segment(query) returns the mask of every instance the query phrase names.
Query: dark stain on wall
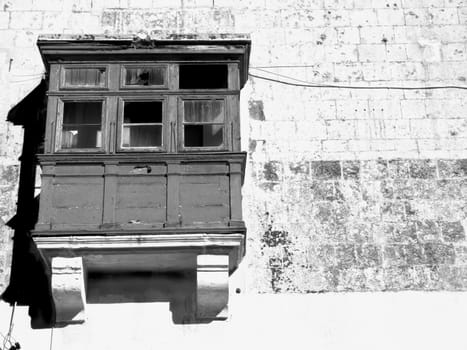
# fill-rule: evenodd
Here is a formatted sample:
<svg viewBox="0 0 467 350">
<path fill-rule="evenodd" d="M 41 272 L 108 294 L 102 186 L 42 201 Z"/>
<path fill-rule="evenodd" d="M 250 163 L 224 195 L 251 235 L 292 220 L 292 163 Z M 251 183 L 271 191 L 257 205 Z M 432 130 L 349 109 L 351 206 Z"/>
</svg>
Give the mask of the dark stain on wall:
<svg viewBox="0 0 467 350">
<path fill-rule="evenodd" d="M 341 177 L 341 166 L 339 161 L 312 161 L 311 164 L 312 177 L 318 179 L 337 179 Z"/>
<path fill-rule="evenodd" d="M 307 174 L 309 170 L 309 163 L 307 162 L 299 162 L 295 163 L 290 163 L 289 166 L 290 171 L 295 175 L 302 174 Z"/>
<path fill-rule="evenodd" d="M 263 121 L 267 118 L 265 118 L 264 110 L 263 101 L 259 100 L 250 100 L 248 103 L 249 112 L 250 118 L 254 119 L 255 120 Z"/>
<path fill-rule="evenodd" d="M 458 242 L 466 239 L 465 234 L 464 228 L 461 222 L 457 221 L 455 222 L 442 222 L 441 225 L 441 230 L 443 239 L 448 242 Z"/>
<path fill-rule="evenodd" d="M 270 285 L 273 292 L 276 293 L 282 292 L 288 290 L 292 285 L 292 281 L 287 271 L 288 268 L 292 266 L 293 262 L 292 260 L 293 256 L 291 249 L 292 242 L 287 231 L 283 230 L 277 230 L 273 229 L 273 221 L 269 214 L 270 213 L 265 213 L 266 219 L 269 223 L 261 239 L 262 249 L 262 255 L 269 255 L 268 262 L 268 268 L 271 273 Z"/>
<path fill-rule="evenodd" d="M 268 230 L 265 232 L 261 240 L 261 241 L 265 246 L 270 247 L 274 247 L 283 246 L 287 245 L 291 243 L 287 231 L 277 230 L 272 230 L 272 226 L 269 226 Z"/>
<path fill-rule="evenodd" d="M 276 161 L 271 161 L 264 164 L 263 175 L 264 173 L 264 179 L 267 181 L 279 181 L 279 171 L 280 163 Z"/>
<path fill-rule="evenodd" d="M 256 149 L 257 145 L 257 141 L 255 140 L 250 139 L 249 141 L 249 145 L 248 149 L 250 154 L 254 153 Z"/>
</svg>

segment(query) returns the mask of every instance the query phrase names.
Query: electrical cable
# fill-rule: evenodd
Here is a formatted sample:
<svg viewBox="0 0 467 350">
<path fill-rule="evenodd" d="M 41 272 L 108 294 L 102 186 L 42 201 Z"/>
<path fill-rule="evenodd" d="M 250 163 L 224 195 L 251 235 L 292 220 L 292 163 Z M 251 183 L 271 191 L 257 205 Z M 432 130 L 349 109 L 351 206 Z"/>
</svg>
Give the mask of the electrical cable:
<svg viewBox="0 0 467 350">
<path fill-rule="evenodd" d="M 11 334 L 10 339 L 10 343 L 17 342 L 17 341 Z M 0 335 L 4 340 L 6 336 L 0 332 Z M 13 341 L 13 342 L 11 341 L 12 339 Z"/>
<path fill-rule="evenodd" d="M 12 307 L 12 310 L 10 320 L 9 329 L 7 334 L 5 338 L 4 336 L 4 341 L 3 343 L 2 350 L 6 350 L 7 341 L 11 345 L 12 343 L 10 339 L 11 339 L 11 335 L 13 330 L 14 323 L 13 322 L 16 304 L 15 302 Z M 16 348 L 15 346 L 16 344 L 12 346 L 12 348 Z"/>
<path fill-rule="evenodd" d="M 10 80 L 10 83 L 22 83 L 27 82 L 38 81 L 39 75 L 38 77 L 30 79 L 16 80 Z"/>
<path fill-rule="evenodd" d="M 25 74 L 11 74 L 12 77 L 22 77 L 37 76 L 41 76 L 45 74 L 45 72 L 40 72 L 42 73 Z"/>
<path fill-rule="evenodd" d="M 273 65 L 271 66 L 250 66 L 250 68 L 253 68 L 257 69 L 262 68 L 307 68 L 316 67 L 316 65 Z"/>
<path fill-rule="evenodd" d="M 273 75 L 277 76 L 291 80 L 302 83 L 309 84 L 309 82 L 304 80 L 298 79 L 282 74 L 274 72 L 269 71 L 264 69 L 258 68 L 253 68 L 259 71 L 267 73 Z"/>
<path fill-rule="evenodd" d="M 12 346 L 13 344 L 14 343 L 10 340 L 4 335 L 0 332 L 0 335 L 3 339 L 3 344 L 1 350 L 7 349 L 5 348 L 5 344 L 6 345 Z"/>
<path fill-rule="evenodd" d="M 467 86 L 450 85 L 442 86 L 416 86 L 412 87 L 394 86 L 368 86 L 346 85 L 322 84 L 314 84 L 309 82 L 303 83 L 298 83 L 288 82 L 281 80 L 260 76 L 255 74 L 249 73 L 249 76 L 255 78 L 268 81 L 287 85 L 300 87 L 323 88 L 347 89 L 372 90 L 427 90 L 450 89 L 458 89 L 467 90 Z M 290 77 L 286 77 L 291 80 L 297 80 Z M 272 74 L 278 74 L 276 73 L 271 73 Z"/>
<path fill-rule="evenodd" d="M 50 343 L 49 350 L 52 350 L 53 338 L 53 333 L 54 327 L 51 327 Z"/>
</svg>

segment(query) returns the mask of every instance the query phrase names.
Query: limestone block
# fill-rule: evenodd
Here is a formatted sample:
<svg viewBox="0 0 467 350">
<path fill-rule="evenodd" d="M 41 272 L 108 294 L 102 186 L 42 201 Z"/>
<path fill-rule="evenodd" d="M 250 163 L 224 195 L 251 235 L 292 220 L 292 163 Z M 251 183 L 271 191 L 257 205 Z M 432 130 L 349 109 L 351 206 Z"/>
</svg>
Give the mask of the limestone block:
<svg viewBox="0 0 467 350">
<path fill-rule="evenodd" d="M 397 8 L 393 8 L 395 9 L 378 9 L 377 12 L 378 23 L 381 25 L 403 25 L 405 24 L 404 19 L 404 15 L 403 11 Z"/>
<path fill-rule="evenodd" d="M 42 16 L 42 12 L 36 11 L 24 12 L 26 11 L 17 11 L 11 12 L 10 25 L 10 29 L 41 29 L 43 20 Z"/>
<path fill-rule="evenodd" d="M 354 27 L 361 26 L 375 25 L 377 24 L 377 20 L 376 11 L 373 9 L 365 9 L 361 10 L 354 10 L 349 13 L 351 21 L 351 25 Z"/>
<path fill-rule="evenodd" d="M 376 44 L 372 45 L 358 45 L 359 60 L 362 62 L 373 62 L 384 61 L 386 58 L 386 46 L 383 44 Z"/>
<path fill-rule="evenodd" d="M 52 292 L 56 315 L 56 325 L 64 325 L 84 322 L 84 312 L 86 300 L 85 296 L 84 273 L 83 263 L 81 257 L 69 258 L 56 257 L 52 259 Z"/>
</svg>

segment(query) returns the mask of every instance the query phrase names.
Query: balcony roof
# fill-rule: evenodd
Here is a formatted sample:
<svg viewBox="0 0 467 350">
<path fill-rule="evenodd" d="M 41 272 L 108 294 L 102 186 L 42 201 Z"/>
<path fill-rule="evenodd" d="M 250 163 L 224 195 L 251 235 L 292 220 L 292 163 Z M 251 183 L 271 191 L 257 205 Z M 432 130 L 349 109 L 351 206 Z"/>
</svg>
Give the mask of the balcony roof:
<svg viewBox="0 0 467 350">
<path fill-rule="evenodd" d="M 47 34 L 39 36 L 37 43 L 47 70 L 51 63 L 130 60 L 159 61 L 239 61 L 241 87 L 245 83 L 248 77 L 248 69 L 251 41 L 248 34 L 224 34 L 220 33 L 184 34 L 161 32 L 152 32 L 149 34 L 127 35 L 82 34 L 78 35 L 72 34 Z"/>
</svg>

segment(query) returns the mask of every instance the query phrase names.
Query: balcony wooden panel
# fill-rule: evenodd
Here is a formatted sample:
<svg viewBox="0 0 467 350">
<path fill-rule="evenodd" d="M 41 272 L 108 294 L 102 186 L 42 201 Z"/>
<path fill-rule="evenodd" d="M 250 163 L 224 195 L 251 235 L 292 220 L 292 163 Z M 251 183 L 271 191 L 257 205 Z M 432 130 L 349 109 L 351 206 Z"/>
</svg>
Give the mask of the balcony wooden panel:
<svg viewBox="0 0 467 350">
<path fill-rule="evenodd" d="M 52 235 L 115 234 L 165 233 L 174 229 L 180 232 L 197 232 L 201 229 L 210 228 L 212 232 L 239 232 L 245 229 L 237 208 L 241 207 L 241 178 L 245 155 L 241 153 L 225 153 L 201 157 L 197 154 L 175 155 L 149 155 L 133 156 L 123 155 L 114 157 L 77 155 L 71 156 L 55 155 L 40 156 L 40 162 L 44 169 L 39 218 L 33 235 Z"/>
<path fill-rule="evenodd" d="M 161 226 L 165 222 L 166 216 L 166 201 L 167 191 L 166 178 L 162 176 L 156 177 L 139 177 L 136 181 L 135 176 L 118 177 L 117 192 L 117 198 L 115 212 L 115 223 L 121 225 L 153 225 L 155 224 Z"/>
<path fill-rule="evenodd" d="M 229 220 L 229 178 L 224 175 L 187 175 L 182 177 L 180 185 L 181 218 L 184 225 L 191 225 L 213 223 L 222 223 L 226 224 Z"/>
</svg>

